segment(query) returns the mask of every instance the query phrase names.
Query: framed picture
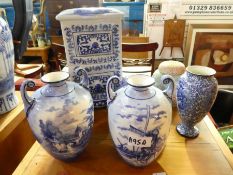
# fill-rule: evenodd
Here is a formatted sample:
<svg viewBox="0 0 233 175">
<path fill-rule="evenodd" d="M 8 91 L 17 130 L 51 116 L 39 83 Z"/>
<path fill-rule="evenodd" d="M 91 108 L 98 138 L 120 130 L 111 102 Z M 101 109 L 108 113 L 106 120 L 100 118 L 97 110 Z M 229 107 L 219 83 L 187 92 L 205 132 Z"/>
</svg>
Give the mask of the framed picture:
<svg viewBox="0 0 233 175">
<path fill-rule="evenodd" d="M 157 13 L 161 13 L 162 5 L 162 3 L 150 3 L 149 6 L 149 12 L 152 13 L 152 12 Z"/>
<path fill-rule="evenodd" d="M 214 76 L 218 79 L 219 87 L 222 88 L 233 89 L 233 24 L 189 24 L 188 32 L 185 51 L 185 66 L 192 65 L 201 65 L 210 67 L 216 70 L 216 75 Z"/>
</svg>

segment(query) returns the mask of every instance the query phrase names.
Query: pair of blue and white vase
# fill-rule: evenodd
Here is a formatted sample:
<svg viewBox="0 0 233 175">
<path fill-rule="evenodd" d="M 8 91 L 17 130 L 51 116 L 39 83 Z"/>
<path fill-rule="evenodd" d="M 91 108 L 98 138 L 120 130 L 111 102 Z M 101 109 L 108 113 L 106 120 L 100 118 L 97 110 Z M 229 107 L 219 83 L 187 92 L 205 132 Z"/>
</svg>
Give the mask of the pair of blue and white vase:
<svg viewBox="0 0 233 175">
<path fill-rule="evenodd" d="M 21 95 L 24 102 L 27 119 L 34 134 L 39 143 L 52 155 L 56 158 L 66 161 L 76 159 L 80 153 L 84 150 L 88 143 L 94 122 L 94 107 L 102 107 L 108 105 L 108 121 L 111 135 L 117 151 L 126 162 L 134 166 L 146 166 L 158 157 L 164 148 L 169 132 L 172 116 L 171 100 L 174 89 L 174 82 L 171 76 L 163 76 L 162 81 L 169 86 L 164 92 L 153 86 L 155 82 L 154 78 L 143 75 L 136 75 L 132 76 L 127 79 L 127 85 L 122 86 L 121 75 L 121 22 L 122 14 L 118 11 L 106 8 L 84 8 L 80 9 L 72 9 L 61 12 L 57 17 L 61 24 L 70 74 L 71 81 L 67 81 L 69 74 L 64 72 L 55 72 L 44 75 L 41 80 L 48 84 L 39 89 L 30 98 L 26 92 L 26 87 L 34 87 L 34 82 L 30 80 L 25 81 L 21 87 Z M 208 108 L 214 97 L 206 99 L 201 92 L 207 92 L 214 93 L 213 83 L 208 81 L 214 72 L 209 73 L 202 67 L 188 68 L 187 71 L 180 79 L 177 92 L 177 100 L 181 115 L 185 118 L 177 129 L 179 131 L 188 130 L 191 134 L 194 125 L 200 120 L 196 117 L 194 122 L 189 125 L 188 119 L 193 117 L 193 111 L 188 111 L 187 107 L 196 105 L 200 106 L 207 105 Z M 195 94 L 195 98 L 202 96 L 197 102 L 190 101 L 191 94 Z M 201 111 L 201 116 L 207 109 L 203 110 L 199 109 L 194 112 Z M 192 85 L 196 80 L 195 87 Z M 196 78 L 195 72 L 199 74 Z M 188 113 L 189 117 L 184 117 Z"/>
</svg>

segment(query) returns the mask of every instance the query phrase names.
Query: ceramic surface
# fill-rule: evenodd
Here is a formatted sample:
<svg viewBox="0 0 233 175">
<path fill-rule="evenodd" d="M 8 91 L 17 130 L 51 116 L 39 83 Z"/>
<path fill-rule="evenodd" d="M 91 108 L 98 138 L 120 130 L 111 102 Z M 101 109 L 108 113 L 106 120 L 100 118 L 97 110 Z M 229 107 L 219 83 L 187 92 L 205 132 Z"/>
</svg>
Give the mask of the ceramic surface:
<svg viewBox="0 0 233 175">
<path fill-rule="evenodd" d="M 32 98 L 28 97 L 25 88 L 35 86 L 32 80 L 26 80 L 21 87 L 21 93 L 25 107 L 26 116 L 30 126 L 38 142 L 54 157 L 61 160 L 67 161 L 76 159 L 86 146 L 90 137 L 94 120 L 94 110 L 93 101 L 90 94 L 86 88 L 87 84 L 83 84 L 84 87 L 76 83 L 64 81 L 69 77 L 67 73 L 55 72 L 53 73 L 49 73 L 42 77 L 42 81 L 49 83 L 38 90 L 33 94 Z M 53 79 L 57 76 L 56 80 Z M 87 77 L 83 79 L 88 79 Z"/>
<path fill-rule="evenodd" d="M 3 114 L 11 110 L 17 106 L 18 105 L 18 101 L 15 95 L 14 78 L 14 50 L 12 36 L 11 31 L 8 25 L 5 20 L 3 20 L 0 16 L 0 114 Z"/>
<path fill-rule="evenodd" d="M 121 77 L 122 74 L 121 69 L 121 57 L 122 53 L 121 49 L 122 21 L 121 22 L 123 14 L 118 11 L 112 9 L 106 8 L 82 8 L 78 9 L 72 9 L 66 10 L 57 15 L 55 19 L 60 20 L 62 29 L 64 43 L 65 45 L 66 56 L 68 60 L 69 73 L 71 74 L 71 79 L 74 80 L 73 76 L 74 74 L 73 70 L 78 67 L 84 68 L 87 72 L 89 77 L 90 87 L 90 91 L 93 98 L 95 107 L 101 107 L 106 106 L 107 97 L 105 89 L 107 81 L 111 76 L 116 75 Z"/>
<path fill-rule="evenodd" d="M 199 132 L 197 127 L 194 126 L 201 121 L 210 110 L 215 100 L 217 93 L 217 81 L 214 76 L 215 70 L 207 67 L 201 66 L 190 66 L 186 69 L 187 71 L 180 78 L 177 88 L 177 106 L 181 119 L 181 123 L 177 127 L 178 133 L 184 136 L 189 137 L 194 137 L 198 136 Z"/>
<path fill-rule="evenodd" d="M 127 81 L 128 85 L 122 87 L 115 92 L 113 90 L 115 85 L 119 85 L 120 79 L 115 76 L 108 80 L 107 86 L 108 102 L 108 119 L 110 131 L 113 140 L 116 148 L 121 157 L 128 163 L 131 165 L 140 167 L 150 164 L 153 160 L 157 158 L 164 148 L 166 140 L 168 136 L 171 122 L 172 110 L 171 104 L 162 91 L 154 87 L 154 79 L 148 76 L 142 75 L 128 77 Z M 165 78 L 165 83 L 170 83 L 171 79 Z M 174 87 L 174 81 L 170 86 L 171 91 Z"/>
<path fill-rule="evenodd" d="M 164 61 L 161 63 L 160 64 L 157 70 L 154 72 L 152 76 L 155 80 L 155 82 L 154 86 L 155 86 L 161 90 L 165 90 L 166 88 L 166 87 L 161 81 L 161 77 L 164 75 L 171 75 L 173 77 L 175 84 L 175 89 L 172 97 L 173 107 L 175 107 L 177 106 L 176 93 L 176 87 L 180 77 L 185 71 L 185 67 L 183 63 L 176 61 L 171 60 L 169 61 Z"/>
</svg>

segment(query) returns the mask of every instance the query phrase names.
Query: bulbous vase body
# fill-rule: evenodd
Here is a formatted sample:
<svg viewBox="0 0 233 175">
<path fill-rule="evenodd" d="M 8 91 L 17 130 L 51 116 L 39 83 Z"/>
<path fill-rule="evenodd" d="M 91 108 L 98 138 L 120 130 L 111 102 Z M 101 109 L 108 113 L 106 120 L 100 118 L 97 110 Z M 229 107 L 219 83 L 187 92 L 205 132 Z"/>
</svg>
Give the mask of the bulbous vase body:
<svg viewBox="0 0 233 175">
<path fill-rule="evenodd" d="M 111 90 L 106 90 L 109 95 L 108 108 L 108 121 L 111 135 L 117 151 L 120 155 L 128 164 L 139 167 L 148 165 L 159 156 L 163 149 L 168 135 L 171 122 L 172 112 L 171 102 L 167 99 L 161 90 L 153 86 L 154 79 L 143 75 L 138 75 L 127 78 L 128 85 L 121 88 L 111 95 Z M 113 78 L 114 79 L 110 79 L 107 84 L 107 89 L 118 80 Z M 137 85 L 133 82 L 139 80 L 144 82 Z"/>
<path fill-rule="evenodd" d="M 18 101 L 15 95 L 14 76 L 14 50 L 12 36 L 11 31 L 8 25 L 5 20 L 0 17 L 0 114 L 3 114 L 13 109 L 18 105 Z"/>
<path fill-rule="evenodd" d="M 205 116 L 210 110 L 215 100 L 217 93 L 217 81 L 214 76 L 215 72 L 214 69 L 202 66 L 188 66 L 185 73 L 181 76 L 177 88 L 177 107 L 180 115 L 181 123 L 177 127 L 178 133 L 186 137 L 194 137 L 198 136 L 199 132 L 195 125 L 202 120 Z"/>
<path fill-rule="evenodd" d="M 34 82 L 28 80 L 22 85 L 21 90 L 22 95 L 25 105 L 25 111 L 27 115 L 27 119 L 32 130 L 34 135 L 39 143 L 54 157 L 61 160 L 68 161 L 76 159 L 78 156 L 84 149 L 87 145 L 91 132 L 94 120 L 94 108 L 92 99 L 89 91 L 78 84 L 73 82 L 67 82 L 63 80 L 59 82 L 54 83 L 49 83 L 43 87 L 37 90 L 30 99 L 26 95 L 25 88 Z M 47 76 L 51 73 L 44 75 Z"/>
</svg>

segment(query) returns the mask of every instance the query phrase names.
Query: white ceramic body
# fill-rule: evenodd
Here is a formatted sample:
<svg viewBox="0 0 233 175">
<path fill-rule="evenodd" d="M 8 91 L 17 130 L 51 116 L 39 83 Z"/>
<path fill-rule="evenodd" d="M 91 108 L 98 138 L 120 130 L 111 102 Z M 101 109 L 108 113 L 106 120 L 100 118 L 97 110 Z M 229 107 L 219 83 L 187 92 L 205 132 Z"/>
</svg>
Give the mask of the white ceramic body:
<svg viewBox="0 0 233 175">
<path fill-rule="evenodd" d="M 25 107 L 26 116 L 29 123 L 31 129 L 38 142 L 53 156 L 58 159 L 66 161 L 73 160 L 77 158 L 87 145 L 91 133 L 94 120 L 94 110 L 93 101 L 89 92 L 89 91 L 78 84 L 73 82 L 69 82 L 61 81 L 62 82 L 48 84 L 43 87 L 39 89 L 35 92 L 30 100 L 27 96 L 25 89 L 29 85 L 34 82 L 28 80 L 24 82 L 21 88 L 21 92 Z"/>
<path fill-rule="evenodd" d="M 122 14 L 118 11 L 107 8 L 82 8 L 78 9 L 72 9 L 66 10 L 57 15 L 55 19 L 60 20 L 65 48 L 66 53 L 66 57 L 68 61 L 69 72 L 71 76 L 72 81 L 74 73 L 73 70 L 77 67 L 84 68 L 87 72 L 89 77 L 90 87 L 90 91 L 93 98 L 95 107 L 101 107 L 106 106 L 107 97 L 105 89 L 108 78 L 114 75 L 120 76 L 122 75 L 121 66 L 122 68 L 122 63 L 121 59 L 122 55 L 121 43 L 122 27 Z"/>
<path fill-rule="evenodd" d="M 166 74 L 162 74 L 159 70 L 158 68 L 153 74 L 152 76 L 155 80 L 155 82 L 154 86 L 158 88 L 163 91 L 164 90 L 166 89 L 166 85 L 164 85 L 161 81 L 162 76 Z M 172 96 L 172 104 L 175 108 L 177 105 L 176 94 L 176 90 L 177 84 L 181 75 L 171 75 L 173 78 L 175 83 L 175 87 L 174 92 Z"/>
<path fill-rule="evenodd" d="M 140 167 L 145 166 L 149 164 L 159 156 L 163 149 L 165 145 L 169 132 L 171 122 L 172 114 L 172 109 L 171 104 L 162 91 L 152 85 L 148 87 L 142 88 L 138 88 L 128 85 L 123 87 L 116 91 L 116 96 L 109 101 L 108 106 L 108 121 L 111 135 L 116 148 L 121 157 L 128 163 L 131 165 Z"/>
<path fill-rule="evenodd" d="M 18 101 L 16 96 L 15 96 L 14 75 L 14 50 L 12 36 L 11 31 L 8 25 L 5 20 L 3 20 L 0 16 L 0 114 L 3 114 L 11 110 L 17 106 L 18 105 Z"/>
</svg>

